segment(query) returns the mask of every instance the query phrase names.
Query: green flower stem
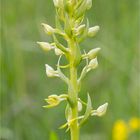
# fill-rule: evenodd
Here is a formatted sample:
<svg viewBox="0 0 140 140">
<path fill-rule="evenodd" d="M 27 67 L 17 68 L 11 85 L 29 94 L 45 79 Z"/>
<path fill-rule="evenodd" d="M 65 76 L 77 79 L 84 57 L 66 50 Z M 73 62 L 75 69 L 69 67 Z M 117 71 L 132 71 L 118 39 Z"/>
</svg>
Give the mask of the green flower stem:
<svg viewBox="0 0 140 140">
<path fill-rule="evenodd" d="M 70 127 L 71 139 L 72 140 L 79 140 L 79 131 L 78 120 L 74 118 L 78 118 L 78 102 L 77 104 L 78 96 L 78 90 L 77 75 L 77 67 L 74 65 L 75 61 L 75 56 L 77 55 L 75 51 L 75 47 L 78 47 L 73 44 L 76 44 L 72 41 L 71 40 L 70 46 L 69 46 L 71 50 L 70 61 L 70 78 L 69 93 L 69 97 L 72 102 L 71 109 L 72 113 L 71 116 L 71 120 L 74 119 L 76 120 L 74 121 L 73 122 Z"/>
<path fill-rule="evenodd" d="M 70 68 L 70 80 L 72 88 L 70 92 L 71 92 L 70 95 L 72 97 L 69 97 L 74 99 L 72 99 L 73 103 L 73 106 L 71 108 L 72 112 L 71 119 L 79 118 L 78 117 L 78 109 L 77 100 L 78 96 L 77 85 L 77 68 L 76 68 L 72 66 Z M 76 119 L 72 124 L 70 127 L 71 136 L 71 140 L 79 140 L 79 131 L 78 124 L 78 120 Z"/>
</svg>

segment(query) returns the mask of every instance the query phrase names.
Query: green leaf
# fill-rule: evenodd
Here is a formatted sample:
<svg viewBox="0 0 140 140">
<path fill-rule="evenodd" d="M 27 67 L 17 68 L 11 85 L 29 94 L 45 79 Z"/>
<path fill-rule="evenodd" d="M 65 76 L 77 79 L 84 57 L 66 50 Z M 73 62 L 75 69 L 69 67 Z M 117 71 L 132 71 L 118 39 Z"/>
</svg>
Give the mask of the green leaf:
<svg viewBox="0 0 140 140">
<path fill-rule="evenodd" d="M 86 111 L 84 115 L 84 118 L 81 120 L 80 125 L 80 126 L 85 123 L 88 118 L 89 118 L 92 108 L 91 98 L 90 97 L 88 93 L 88 98 Z"/>
</svg>

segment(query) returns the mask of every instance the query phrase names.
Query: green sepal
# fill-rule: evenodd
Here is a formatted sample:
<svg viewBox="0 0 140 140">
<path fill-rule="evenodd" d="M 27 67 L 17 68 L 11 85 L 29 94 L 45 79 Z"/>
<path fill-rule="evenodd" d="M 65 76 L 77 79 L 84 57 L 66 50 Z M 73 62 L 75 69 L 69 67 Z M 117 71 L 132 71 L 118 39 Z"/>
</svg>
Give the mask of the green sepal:
<svg viewBox="0 0 140 140">
<path fill-rule="evenodd" d="M 68 0 L 63 0 L 63 2 L 64 8 L 67 13 L 70 13 L 71 11 L 70 4 L 69 6 Z"/>
<path fill-rule="evenodd" d="M 88 93 L 88 98 L 86 111 L 85 112 L 84 117 L 81 121 L 79 125 L 81 126 L 82 125 L 86 122 L 89 117 L 91 113 L 92 107 L 91 99 Z"/>
<path fill-rule="evenodd" d="M 63 31 L 60 21 L 58 15 L 57 11 L 56 10 L 55 22 L 57 30 L 58 29 L 62 31 Z"/>
<path fill-rule="evenodd" d="M 89 28 L 89 20 L 87 18 L 87 22 L 86 27 L 82 35 L 79 37 L 78 42 L 81 42 L 82 41 L 87 37 Z"/>
<path fill-rule="evenodd" d="M 68 117 L 71 116 L 72 112 L 71 111 L 70 105 L 68 103 L 65 110 L 65 116 L 67 121 L 68 119 Z"/>
<path fill-rule="evenodd" d="M 82 59 L 81 54 L 80 46 L 77 44 L 75 52 L 77 54 L 73 56 L 75 56 L 74 66 L 76 66 L 80 63 Z"/>
<path fill-rule="evenodd" d="M 62 72 L 60 68 L 60 61 L 62 56 L 60 56 L 58 60 L 57 66 L 57 70 L 60 77 L 65 83 L 69 84 L 69 80 Z"/>
<path fill-rule="evenodd" d="M 63 22 L 65 20 L 64 15 L 63 9 L 62 8 L 58 8 L 57 11 L 59 17 Z"/>
<path fill-rule="evenodd" d="M 78 27 L 81 23 L 82 25 L 82 23 L 84 19 L 84 14 L 81 18 L 80 16 L 78 19 L 77 18 L 75 22 Z"/>
<path fill-rule="evenodd" d="M 62 51 L 66 53 L 68 53 L 68 50 L 60 43 L 59 42 L 56 37 L 54 33 L 53 35 L 53 37 L 56 47 L 58 48 Z"/>
<path fill-rule="evenodd" d="M 69 14 L 65 14 L 65 25 L 64 29 L 65 31 L 68 36 L 71 36 L 72 32 L 71 31 L 71 26 L 69 22 L 70 21 L 68 15 Z"/>
<path fill-rule="evenodd" d="M 86 6 L 87 0 L 83 0 L 83 1 L 79 7 L 79 8 L 76 9 L 75 16 L 76 19 L 84 15 L 85 11 L 87 8 Z"/>
</svg>

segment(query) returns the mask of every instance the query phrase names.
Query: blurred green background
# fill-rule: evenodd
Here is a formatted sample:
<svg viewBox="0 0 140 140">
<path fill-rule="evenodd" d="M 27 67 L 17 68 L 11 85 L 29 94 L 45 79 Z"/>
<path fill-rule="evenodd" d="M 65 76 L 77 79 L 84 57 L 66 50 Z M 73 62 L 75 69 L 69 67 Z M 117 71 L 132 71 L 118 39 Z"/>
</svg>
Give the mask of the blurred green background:
<svg viewBox="0 0 140 140">
<path fill-rule="evenodd" d="M 57 94 L 64 93 L 67 89 L 66 85 L 58 79 L 49 79 L 45 73 L 45 63 L 55 66 L 57 60 L 53 53 L 46 54 L 40 49 L 36 43 L 38 41 L 51 41 L 51 38 L 45 34 L 40 24 L 45 22 L 53 26 L 55 12 L 52 0 L 1 0 L 1 36 L 0 61 L 1 65 L 0 88 L 1 105 L 0 118 L 0 140 L 69 140 L 69 133 L 65 133 L 64 130 L 60 130 L 57 128 L 65 122 L 64 112 L 65 102 L 53 109 L 48 110 L 41 107 L 45 104 L 44 99 L 51 94 Z M 86 93 L 89 92 L 91 96 L 94 108 L 96 108 L 105 102 L 109 102 L 108 110 L 105 116 L 100 118 L 96 117 L 92 117 L 81 130 L 81 140 L 112 140 L 112 132 L 114 123 L 118 120 L 123 120 L 127 122 L 131 118 L 140 116 L 139 111 L 138 103 L 140 99 L 138 95 L 140 90 L 140 86 L 138 84 L 138 37 L 138 0 L 94 0 L 92 9 L 86 13 L 90 22 L 90 26 L 99 25 L 101 29 L 97 36 L 91 39 L 88 39 L 81 44 L 81 47 L 88 51 L 89 50 L 96 47 L 101 47 L 101 52 L 99 55 L 99 68 L 89 73 L 83 83 L 82 90 L 80 94 L 81 98 L 86 101 Z M 138 140 L 139 135 L 138 133 L 134 133 L 129 140 Z"/>
</svg>

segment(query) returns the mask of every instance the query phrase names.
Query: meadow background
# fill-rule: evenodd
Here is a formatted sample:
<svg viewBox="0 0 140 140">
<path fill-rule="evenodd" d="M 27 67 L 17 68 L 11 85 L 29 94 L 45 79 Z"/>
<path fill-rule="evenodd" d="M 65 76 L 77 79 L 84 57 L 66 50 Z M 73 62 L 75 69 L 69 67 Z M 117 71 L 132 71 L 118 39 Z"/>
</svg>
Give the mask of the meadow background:
<svg viewBox="0 0 140 140">
<path fill-rule="evenodd" d="M 45 104 L 44 99 L 51 94 L 57 94 L 64 93 L 67 89 L 66 85 L 58 79 L 49 79 L 45 73 L 45 62 L 53 66 L 57 63 L 57 57 L 50 52 L 48 54 L 43 52 L 36 43 L 38 41 L 51 41 L 51 38 L 45 34 L 40 24 L 45 22 L 53 26 L 55 12 L 52 0 L 2 0 L 1 3 L 1 26 L 0 24 L 1 33 L 0 64 L 1 62 L 0 91 L 1 103 L 0 120 L 0 140 L 68 140 L 69 133 L 64 133 L 64 130 L 59 130 L 58 127 L 65 122 L 64 113 L 65 104 L 63 103 L 56 108 L 47 110 L 41 107 Z M 102 28 L 95 38 L 89 38 L 80 45 L 87 51 L 96 47 L 101 47 L 101 51 L 99 55 L 99 67 L 88 74 L 83 83 L 82 90 L 80 94 L 81 98 L 86 101 L 86 93 L 89 92 L 91 96 L 94 108 L 96 108 L 105 102 L 109 102 L 108 110 L 105 116 L 100 118 L 96 117 L 91 117 L 81 131 L 81 140 L 114 140 L 112 136 L 113 132 L 114 123 L 119 120 L 124 120 L 127 124 L 131 118 L 140 117 L 139 105 L 140 97 L 139 95 L 140 87 L 138 83 L 138 70 L 139 61 L 138 58 L 138 43 L 139 39 L 138 30 L 138 12 L 139 4 L 137 0 L 94 0 L 92 9 L 87 12 L 87 16 L 90 22 L 90 26 L 98 25 Z M 137 130 L 126 139 L 129 140 L 138 140 L 140 136 Z M 120 132 L 114 132 L 118 134 Z"/>
</svg>

